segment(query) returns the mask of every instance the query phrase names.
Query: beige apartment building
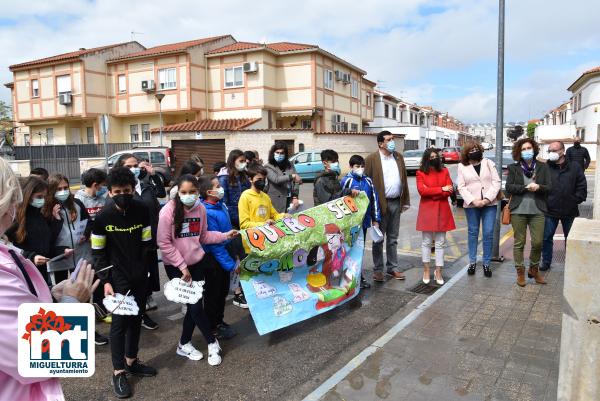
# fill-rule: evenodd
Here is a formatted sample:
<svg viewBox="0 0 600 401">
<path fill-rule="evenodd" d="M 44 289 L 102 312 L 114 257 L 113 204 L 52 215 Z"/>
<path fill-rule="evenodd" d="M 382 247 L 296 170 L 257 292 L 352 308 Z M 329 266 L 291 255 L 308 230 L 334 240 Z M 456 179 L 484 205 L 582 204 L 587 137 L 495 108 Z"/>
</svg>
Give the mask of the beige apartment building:
<svg viewBox="0 0 600 401">
<path fill-rule="evenodd" d="M 16 145 L 101 143 L 98 120 L 101 114 L 110 114 L 109 142 L 150 143 L 150 130 L 160 127 L 159 108 L 162 112 L 163 126 L 199 120 L 253 118 L 259 118 L 255 128 L 270 129 L 309 129 L 319 132 L 339 132 L 362 131 L 365 123 L 373 120 L 373 92 L 375 83 L 364 78 L 365 71 L 314 45 L 283 42 L 267 44 L 237 42 L 231 34 L 146 48 L 136 41 L 73 52 L 10 66 L 14 82 L 5 85 L 12 90 L 14 119 L 27 127 L 17 131 Z"/>
</svg>

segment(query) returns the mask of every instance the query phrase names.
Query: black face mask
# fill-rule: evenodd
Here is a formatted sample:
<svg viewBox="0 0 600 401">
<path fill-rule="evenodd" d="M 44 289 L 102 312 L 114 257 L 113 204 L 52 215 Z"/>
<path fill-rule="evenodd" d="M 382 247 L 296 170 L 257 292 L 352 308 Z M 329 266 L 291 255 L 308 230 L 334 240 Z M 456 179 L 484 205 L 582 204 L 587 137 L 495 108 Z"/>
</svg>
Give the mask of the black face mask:
<svg viewBox="0 0 600 401">
<path fill-rule="evenodd" d="M 127 210 L 131 204 L 133 200 L 133 194 L 120 194 L 116 195 L 112 198 L 115 203 L 119 208 L 123 210 Z"/>
<path fill-rule="evenodd" d="M 436 168 L 434 169 L 439 169 L 441 166 L 441 160 L 438 156 L 437 158 L 431 159 L 430 162 L 431 167 Z"/>
<path fill-rule="evenodd" d="M 265 180 L 258 180 L 254 182 L 254 184 L 255 188 L 261 191 L 263 191 L 266 185 Z"/>
<path fill-rule="evenodd" d="M 471 160 L 476 161 L 480 161 L 482 158 L 482 152 L 478 150 L 477 151 L 468 153 L 468 159 Z"/>
</svg>

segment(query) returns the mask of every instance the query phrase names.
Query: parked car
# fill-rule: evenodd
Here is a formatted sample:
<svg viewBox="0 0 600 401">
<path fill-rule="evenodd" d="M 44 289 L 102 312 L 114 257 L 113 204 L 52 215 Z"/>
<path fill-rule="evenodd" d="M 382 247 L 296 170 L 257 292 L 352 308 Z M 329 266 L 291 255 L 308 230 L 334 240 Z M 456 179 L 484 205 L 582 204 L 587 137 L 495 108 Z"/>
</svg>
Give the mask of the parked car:
<svg viewBox="0 0 600 401">
<path fill-rule="evenodd" d="M 461 147 L 446 147 L 441 150 L 443 161 L 446 162 L 454 162 L 458 163 L 460 160 Z"/>
<path fill-rule="evenodd" d="M 502 174 L 501 178 L 502 182 L 502 186 L 501 187 L 503 192 L 502 207 L 508 202 L 508 198 L 506 196 L 505 186 L 508 173 L 508 165 L 514 163 L 514 161 L 512 158 L 512 152 L 504 150 L 503 152 L 502 165 Z M 463 207 L 463 201 L 462 197 L 458 191 L 457 186 L 457 170 L 454 170 L 454 175 L 453 179 L 454 187 L 454 196 L 453 202 L 455 201 L 457 207 Z M 484 156 L 495 163 L 495 152 L 485 152 Z"/>
<path fill-rule="evenodd" d="M 155 170 L 157 175 L 159 175 L 165 186 L 168 186 L 173 179 L 174 175 L 174 169 L 175 165 L 172 156 L 171 148 L 165 147 L 133 147 L 133 148 L 117 152 L 111 155 L 108 159 L 108 167 L 111 168 L 121 155 L 126 153 L 130 153 L 137 157 L 140 160 L 145 159 L 149 160 Z"/>
<path fill-rule="evenodd" d="M 407 174 L 416 174 L 416 171 L 419 169 L 421 160 L 424 152 L 424 150 L 407 150 L 403 153 Z"/>
<path fill-rule="evenodd" d="M 309 151 L 300 152 L 290 157 L 290 161 L 294 166 L 298 175 L 305 181 L 313 181 L 318 173 L 324 170 L 323 164 L 321 160 L 321 150 L 313 150 Z M 340 169 L 338 166 L 337 172 L 340 173 Z"/>
</svg>

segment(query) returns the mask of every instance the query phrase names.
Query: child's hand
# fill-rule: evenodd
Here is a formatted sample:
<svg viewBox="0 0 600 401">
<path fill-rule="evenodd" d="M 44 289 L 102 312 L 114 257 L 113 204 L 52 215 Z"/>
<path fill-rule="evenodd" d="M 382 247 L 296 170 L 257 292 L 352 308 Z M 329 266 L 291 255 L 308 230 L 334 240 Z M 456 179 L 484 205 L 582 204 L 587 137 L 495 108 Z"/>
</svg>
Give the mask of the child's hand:
<svg viewBox="0 0 600 401">
<path fill-rule="evenodd" d="M 239 231 L 235 230 L 231 230 L 225 233 L 225 234 L 228 240 L 232 239 L 237 236 L 239 235 Z"/>
<path fill-rule="evenodd" d="M 352 189 L 350 196 L 353 197 L 355 197 L 359 195 L 360 193 L 360 191 L 355 189 Z"/>
<path fill-rule="evenodd" d="M 53 218 L 57 220 L 61 220 L 60 211 L 61 205 L 57 203 L 53 208 L 52 212 Z"/>
<path fill-rule="evenodd" d="M 192 281 L 192 277 L 187 267 L 182 270 L 181 269 L 182 275 L 181 280 L 182 280 L 188 283 Z"/>
<path fill-rule="evenodd" d="M 106 283 L 104 286 L 104 293 L 105 297 L 110 295 L 114 295 L 114 291 L 111 284 L 110 283 Z"/>
<path fill-rule="evenodd" d="M 268 225 L 272 225 L 276 222 L 272 219 L 269 219 L 265 221 L 265 224 Z"/>
</svg>

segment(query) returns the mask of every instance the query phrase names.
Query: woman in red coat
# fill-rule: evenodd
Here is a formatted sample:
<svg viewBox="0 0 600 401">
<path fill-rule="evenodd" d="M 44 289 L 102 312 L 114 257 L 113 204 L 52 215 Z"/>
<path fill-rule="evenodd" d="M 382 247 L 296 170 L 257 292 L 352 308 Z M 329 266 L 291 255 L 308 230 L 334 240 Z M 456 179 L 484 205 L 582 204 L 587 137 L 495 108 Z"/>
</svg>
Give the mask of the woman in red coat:
<svg viewBox="0 0 600 401">
<path fill-rule="evenodd" d="M 455 224 L 448 200 L 453 191 L 453 185 L 448 170 L 442 166 L 441 154 L 439 149 L 430 148 L 424 152 L 419 171 L 417 171 L 416 178 L 418 191 L 421 196 L 417 220 L 416 229 L 422 232 L 422 260 L 424 265 L 423 282 L 428 285 L 430 281 L 430 273 L 431 247 L 435 242 L 435 266 L 434 279 L 438 285 L 443 285 L 444 281 L 441 272 L 444 262 L 444 251 L 446 232 L 455 229 Z"/>
</svg>

